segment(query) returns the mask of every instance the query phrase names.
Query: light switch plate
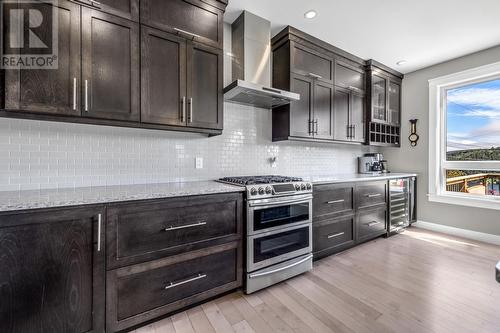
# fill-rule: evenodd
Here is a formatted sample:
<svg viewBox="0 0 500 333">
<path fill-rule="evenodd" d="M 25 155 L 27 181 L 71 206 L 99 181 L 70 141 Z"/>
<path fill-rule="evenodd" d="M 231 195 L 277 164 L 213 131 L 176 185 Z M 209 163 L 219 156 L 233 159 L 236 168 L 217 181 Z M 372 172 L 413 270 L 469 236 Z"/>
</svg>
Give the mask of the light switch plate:
<svg viewBox="0 0 500 333">
<path fill-rule="evenodd" d="M 203 167 L 203 157 L 196 157 L 195 160 L 195 168 L 198 169 L 202 169 Z"/>
</svg>

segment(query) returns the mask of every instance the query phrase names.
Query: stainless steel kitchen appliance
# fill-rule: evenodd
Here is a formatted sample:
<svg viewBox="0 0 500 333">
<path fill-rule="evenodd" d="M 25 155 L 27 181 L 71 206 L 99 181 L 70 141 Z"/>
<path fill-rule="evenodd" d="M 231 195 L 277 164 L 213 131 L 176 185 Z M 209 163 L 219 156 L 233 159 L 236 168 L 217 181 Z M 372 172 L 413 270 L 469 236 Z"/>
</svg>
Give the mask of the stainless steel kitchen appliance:
<svg viewBox="0 0 500 333">
<path fill-rule="evenodd" d="M 256 177 L 230 177 L 219 179 L 223 182 L 246 187 L 247 209 L 246 234 L 246 263 L 245 272 L 246 276 L 245 293 L 251 293 L 312 269 L 312 184 L 298 178 L 278 176 L 260 176 Z"/>
<path fill-rule="evenodd" d="M 366 174 L 377 174 L 390 172 L 387 169 L 387 161 L 383 157 L 382 153 L 368 153 L 363 156 L 358 158 L 358 167 L 359 173 Z"/>
<path fill-rule="evenodd" d="M 404 231 L 406 227 L 410 226 L 411 223 L 416 222 L 416 177 L 412 177 L 408 178 L 394 179 L 389 180 L 389 190 L 390 194 L 389 201 L 389 235 L 391 235 Z"/>
</svg>

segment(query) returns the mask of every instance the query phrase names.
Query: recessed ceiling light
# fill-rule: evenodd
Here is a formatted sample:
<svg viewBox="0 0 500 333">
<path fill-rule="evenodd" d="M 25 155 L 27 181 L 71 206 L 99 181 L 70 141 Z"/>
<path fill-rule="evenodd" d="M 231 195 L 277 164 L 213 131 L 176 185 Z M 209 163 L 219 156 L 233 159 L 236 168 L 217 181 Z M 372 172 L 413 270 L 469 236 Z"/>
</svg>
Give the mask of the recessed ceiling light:
<svg viewBox="0 0 500 333">
<path fill-rule="evenodd" d="M 406 64 L 407 62 L 407 60 L 401 60 L 397 62 L 396 65 L 401 66 Z"/>
<path fill-rule="evenodd" d="M 311 10 L 307 11 L 304 15 L 304 17 L 308 19 L 312 19 L 317 16 L 317 12 L 314 10 Z"/>
</svg>

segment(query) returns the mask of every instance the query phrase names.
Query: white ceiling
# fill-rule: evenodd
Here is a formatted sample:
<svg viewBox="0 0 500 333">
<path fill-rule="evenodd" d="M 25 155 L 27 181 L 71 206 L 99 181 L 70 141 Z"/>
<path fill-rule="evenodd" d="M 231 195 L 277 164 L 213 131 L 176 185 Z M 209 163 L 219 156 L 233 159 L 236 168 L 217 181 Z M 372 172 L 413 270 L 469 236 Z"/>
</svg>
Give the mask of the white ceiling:
<svg viewBox="0 0 500 333">
<path fill-rule="evenodd" d="M 500 0 L 340 0 L 230 0 L 226 13 L 225 20 L 231 24 L 244 9 L 272 21 L 273 36 L 286 26 L 290 25 L 360 57 L 366 59 L 374 59 L 400 71 L 406 73 L 464 55 L 500 44 Z M 310 20 L 304 19 L 304 13 L 312 8 L 319 13 L 315 19 Z M 407 64 L 400 66 L 395 65 L 399 60 L 408 60 Z"/>
</svg>

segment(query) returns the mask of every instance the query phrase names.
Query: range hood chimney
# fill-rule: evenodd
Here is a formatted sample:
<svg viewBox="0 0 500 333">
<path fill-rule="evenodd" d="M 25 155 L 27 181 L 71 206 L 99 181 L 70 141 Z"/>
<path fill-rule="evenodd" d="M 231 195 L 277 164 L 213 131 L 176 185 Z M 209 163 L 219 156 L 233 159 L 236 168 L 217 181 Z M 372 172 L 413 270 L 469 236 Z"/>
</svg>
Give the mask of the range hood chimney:
<svg viewBox="0 0 500 333">
<path fill-rule="evenodd" d="M 271 88 L 271 68 L 270 64 L 271 54 L 271 47 L 270 43 L 271 35 L 271 26 L 270 22 L 247 11 L 245 11 L 232 23 L 232 66 L 233 82 L 224 89 L 224 100 L 235 103 L 270 109 L 279 106 L 289 104 L 290 102 L 300 100 L 300 95 L 279 89 Z"/>
</svg>

